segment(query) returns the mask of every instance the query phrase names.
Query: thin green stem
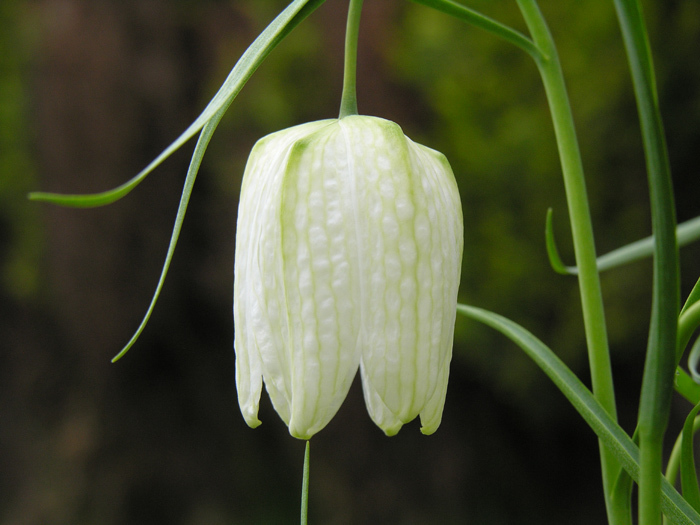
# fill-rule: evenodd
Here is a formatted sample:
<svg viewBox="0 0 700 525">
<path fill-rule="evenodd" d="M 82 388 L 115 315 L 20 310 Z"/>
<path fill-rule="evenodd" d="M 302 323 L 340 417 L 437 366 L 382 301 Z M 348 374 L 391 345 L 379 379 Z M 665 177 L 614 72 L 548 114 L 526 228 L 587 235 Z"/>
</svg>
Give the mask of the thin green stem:
<svg viewBox="0 0 700 525">
<path fill-rule="evenodd" d="M 348 11 L 345 45 L 344 74 L 343 88 L 339 116 L 339 118 L 358 114 L 356 90 L 357 53 L 360 22 L 363 0 L 350 0 Z"/>
<path fill-rule="evenodd" d="M 309 482 L 310 460 L 310 441 L 306 440 L 303 469 L 302 490 L 301 497 L 301 517 L 300 521 L 301 525 L 307 525 L 308 519 L 308 502 Z"/>
<path fill-rule="evenodd" d="M 594 237 L 581 156 L 563 75 L 556 48 L 550 32 L 535 0 L 518 0 L 518 4 L 535 43 L 545 57 L 536 61 L 542 77 L 549 104 L 559 151 L 569 211 L 576 262 L 579 269 L 579 284 L 591 374 L 593 394 L 612 418 L 616 420 L 616 407 L 602 295 L 596 260 Z M 609 523 L 625 523 L 626 517 L 611 501 L 610 495 L 620 469 L 619 463 L 601 441 L 600 446 L 602 475 Z"/>
<path fill-rule="evenodd" d="M 659 474 L 662 466 L 662 456 L 661 451 L 662 439 L 652 439 L 645 437 L 640 431 L 640 473 L 638 502 L 639 522 L 640 525 L 648 525 L 661 523 L 661 487 Z"/>
<path fill-rule="evenodd" d="M 628 57 L 640 121 L 649 182 L 654 246 L 654 266 L 652 311 L 640 402 L 638 425 L 642 457 L 639 490 L 639 525 L 655 525 L 661 523 L 659 473 L 662 466 L 661 448 L 669 417 L 676 361 L 678 315 L 680 307 L 679 260 L 676 236 L 675 208 L 670 168 L 660 113 L 650 48 L 645 25 L 639 0 L 615 0 L 615 5 Z"/>
</svg>

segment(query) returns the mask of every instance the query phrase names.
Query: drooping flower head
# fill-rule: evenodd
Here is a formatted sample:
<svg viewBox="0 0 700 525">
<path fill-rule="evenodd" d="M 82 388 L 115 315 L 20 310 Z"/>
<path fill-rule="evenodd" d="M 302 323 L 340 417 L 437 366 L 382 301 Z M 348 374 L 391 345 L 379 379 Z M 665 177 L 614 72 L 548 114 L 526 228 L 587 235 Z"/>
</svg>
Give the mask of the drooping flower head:
<svg viewBox="0 0 700 525">
<path fill-rule="evenodd" d="M 380 118 L 354 115 L 338 119 L 310 122 L 268 135 L 255 144 L 245 170 L 239 204 L 235 261 L 234 302 L 236 377 L 240 408 L 248 426 L 260 425 L 257 415 L 263 380 L 274 407 L 295 438 L 308 439 L 326 425 L 342 405 L 359 366 L 366 404 L 371 418 L 388 435 L 396 434 L 402 425 L 420 415 L 422 433 L 431 434 L 440 424 L 449 374 L 463 243 L 461 202 L 451 168 L 443 155 L 408 139 L 397 124 Z"/>
</svg>

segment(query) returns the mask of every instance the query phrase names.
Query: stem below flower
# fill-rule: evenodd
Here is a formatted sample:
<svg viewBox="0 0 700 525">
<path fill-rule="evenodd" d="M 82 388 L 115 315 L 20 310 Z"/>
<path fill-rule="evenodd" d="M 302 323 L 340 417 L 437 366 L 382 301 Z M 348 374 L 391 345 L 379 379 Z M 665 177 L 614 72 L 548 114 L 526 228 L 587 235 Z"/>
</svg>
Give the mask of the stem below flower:
<svg viewBox="0 0 700 525">
<path fill-rule="evenodd" d="M 307 525 L 308 517 L 308 497 L 309 481 L 310 459 L 310 442 L 308 439 L 306 442 L 304 459 L 303 470 L 301 505 L 301 519 L 300 521 L 301 525 Z"/>
</svg>

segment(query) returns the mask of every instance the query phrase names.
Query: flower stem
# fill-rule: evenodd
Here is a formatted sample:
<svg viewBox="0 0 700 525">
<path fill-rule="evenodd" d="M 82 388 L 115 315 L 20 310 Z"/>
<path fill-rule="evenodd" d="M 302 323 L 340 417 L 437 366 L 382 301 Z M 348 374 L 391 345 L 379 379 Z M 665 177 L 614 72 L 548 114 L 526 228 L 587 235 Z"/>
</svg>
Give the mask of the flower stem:
<svg viewBox="0 0 700 525">
<path fill-rule="evenodd" d="M 655 525 L 661 522 L 659 473 L 662 465 L 662 447 L 669 416 L 676 363 L 677 327 L 680 302 L 679 267 L 674 200 L 670 167 L 660 112 L 649 42 L 639 0 L 614 0 L 627 54 L 638 108 L 649 182 L 654 246 L 654 276 L 652 302 L 652 313 L 640 401 L 638 424 L 641 459 L 641 472 L 639 486 L 639 525 Z"/>
<path fill-rule="evenodd" d="M 593 394 L 612 418 L 616 420 L 616 408 L 602 295 L 599 274 L 597 269 L 594 237 L 583 167 L 571 110 L 557 50 L 550 32 L 535 0 L 518 0 L 518 4 L 535 43 L 542 53 L 542 58 L 537 61 L 549 104 L 559 151 L 570 217 L 575 255 L 579 271 L 579 283 L 591 374 Z M 618 461 L 601 441 L 600 448 L 602 474 L 609 524 L 624 523 L 629 521 L 624 510 L 611 501 L 611 492 L 620 469 Z"/>
<path fill-rule="evenodd" d="M 301 503 L 301 519 L 300 521 L 301 525 L 307 525 L 308 517 L 308 499 L 309 481 L 310 459 L 310 441 L 306 440 L 303 470 L 302 490 Z"/>
<path fill-rule="evenodd" d="M 339 118 L 358 114 L 356 90 L 356 80 L 357 48 L 361 13 L 363 0 L 350 0 L 347 19 L 344 64 L 344 75 L 343 88 L 340 109 Z"/>
</svg>

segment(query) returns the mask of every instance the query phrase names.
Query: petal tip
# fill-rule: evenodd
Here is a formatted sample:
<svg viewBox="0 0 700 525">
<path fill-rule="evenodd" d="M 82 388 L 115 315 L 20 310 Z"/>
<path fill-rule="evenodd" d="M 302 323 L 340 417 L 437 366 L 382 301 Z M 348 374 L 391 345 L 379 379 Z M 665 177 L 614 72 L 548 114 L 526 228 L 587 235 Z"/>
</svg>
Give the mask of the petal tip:
<svg viewBox="0 0 700 525">
<path fill-rule="evenodd" d="M 420 430 L 423 435 L 431 435 L 436 432 L 439 426 L 439 421 L 437 425 L 421 426 Z"/>
<path fill-rule="evenodd" d="M 403 425 L 403 423 L 399 422 L 398 423 L 388 426 L 380 427 L 384 432 L 387 437 L 391 437 L 396 435 L 399 432 Z"/>
<path fill-rule="evenodd" d="M 250 428 L 256 428 L 261 425 L 261 421 L 258 419 L 257 414 L 245 414 L 244 412 L 243 416 L 246 423 Z"/>
<path fill-rule="evenodd" d="M 439 427 L 441 423 L 442 419 L 442 405 L 439 411 L 431 414 L 421 413 L 420 418 L 421 422 L 421 426 L 420 430 L 422 434 L 426 435 L 430 435 L 434 433 Z"/>
</svg>

